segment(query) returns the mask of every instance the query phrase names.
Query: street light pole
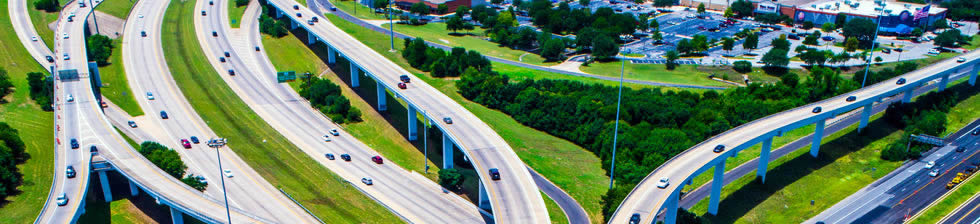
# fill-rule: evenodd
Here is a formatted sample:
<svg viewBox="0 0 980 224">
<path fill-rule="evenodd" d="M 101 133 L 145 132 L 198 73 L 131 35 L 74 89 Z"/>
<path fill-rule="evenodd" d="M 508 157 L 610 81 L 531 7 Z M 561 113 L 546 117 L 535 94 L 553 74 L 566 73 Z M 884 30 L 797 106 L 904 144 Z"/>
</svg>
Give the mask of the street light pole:
<svg viewBox="0 0 980 224">
<path fill-rule="evenodd" d="M 392 16 L 393 10 L 392 4 L 393 6 L 393 0 L 389 0 L 388 8 L 389 28 L 391 39 L 390 52 L 395 52 L 394 45 L 394 41 L 393 24 L 393 20 Z"/>
<path fill-rule="evenodd" d="M 221 180 L 222 186 L 222 190 L 224 195 L 226 211 L 228 223 L 231 224 L 230 210 L 227 195 L 227 191 L 225 185 L 223 170 L 220 157 L 220 148 L 224 146 L 228 142 L 223 138 L 213 138 L 208 141 L 208 146 L 214 148 L 218 158 L 219 172 L 219 176 Z"/>
<path fill-rule="evenodd" d="M 614 136 L 612 150 L 612 161 L 610 171 L 610 179 L 609 188 L 612 189 L 613 187 L 614 179 L 615 163 L 616 153 L 618 134 L 618 129 L 620 110 L 621 101 L 623 85 L 624 77 L 625 59 L 623 57 L 621 67 L 621 76 L 617 101 L 616 119 L 614 127 Z"/>
<path fill-rule="evenodd" d="M 878 19 L 875 30 L 871 45 L 869 50 L 869 54 L 866 60 L 867 65 L 866 69 L 862 83 L 861 88 L 865 87 L 867 76 L 870 70 L 871 58 L 872 60 L 876 40 L 877 38 L 877 34 L 880 28 L 880 25 L 881 19 L 885 10 L 883 4 L 882 7 L 881 13 L 879 13 Z M 886 3 L 881 3 L 884 4 Z"/>
<path fill-rule="evenodd" d="M 424 157 L 426 158 L 422 159 L 425 161 L 424 170 L 425 174 L 428 174 L 429 167 L 428 162 L 428 158 L 427 153 L 428 155 L 427 138 L 427 134 L 430 123 L 429 124 L 429 119 L 426 115 L 425 120 L 424 131 L 423 135 L 424 135 L 423 139 L 424 145 Z M 423 115 L 425 114 L 423 110 Z"/>
</svg>

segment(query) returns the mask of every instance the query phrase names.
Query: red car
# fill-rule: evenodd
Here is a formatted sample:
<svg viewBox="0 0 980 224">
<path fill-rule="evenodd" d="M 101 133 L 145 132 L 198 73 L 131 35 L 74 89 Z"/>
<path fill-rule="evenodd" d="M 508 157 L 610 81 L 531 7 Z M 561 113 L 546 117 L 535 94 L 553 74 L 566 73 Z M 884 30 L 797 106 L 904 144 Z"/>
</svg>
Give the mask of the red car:
<svg viewBox="0 0 980 224">
<path fill-rule="evenodd" d="M 406 89 L 407 87 L 407 86 L 404 82 L 400 82 L 397 84 L 398 88 L 402 89 Z"/>
<path fill-rule="evenodd" d="M 186 149 L 190 149 L 191 147 L 191 146 L 190 142 L 186 139 L 181 139 L 180 142 L 181 140 L 181 145 Z"/>
<path fill-rule="evenodd" d="M 378 156 L 374 156 L 370 159 L 374 162 L 378 164 L 383 164 L 383 160 L 382 157 Z"/>
</svg>

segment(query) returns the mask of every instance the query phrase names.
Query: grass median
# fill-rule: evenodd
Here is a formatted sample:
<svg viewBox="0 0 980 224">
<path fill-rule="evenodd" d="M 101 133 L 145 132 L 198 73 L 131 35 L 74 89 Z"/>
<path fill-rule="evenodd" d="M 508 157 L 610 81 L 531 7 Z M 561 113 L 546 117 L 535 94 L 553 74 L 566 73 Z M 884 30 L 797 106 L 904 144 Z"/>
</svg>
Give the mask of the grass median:
<svg viewBox="0 0 980 224">
<path fill-rule="evenodd" d="M 0 104 L 0 122 L 6 122 L 18 131 L 26 147 L 26 153 L 30 156 L 27 161 L 17 166 L 23 176 L 22 184 L 18 187 L 19 193 L 7 197 L 5 201 L 0 202 L 0 223 L 32 223 L 37 216 L 45 203 L 50 189 L 53 176 L 54 158 L 53 113 L 43 111 L 29 98 L 29 89 L 26 78 L 28 72 L 46 72 L 31 56 L 22 45 L 14 31 L 8 14 L 0 14 L 0 66 L 7 70 L 10 80 L 15 85 L 15 91 L 4 98 L 5 103 Z M 0 11 L 7 12 L 8 0 L 0 0 Z"/>
<path fill-rule="evenodd" d="M 966 182 L 961 184 L 955 191 L 947 193 L 946 198 L 931 207 L 925 208 L 928 210 L 920 211 L 921 215 L 909 223 L 913 224 L 924 224 L 937 223 L 946 216 L 951 214 L 954 210 L 969 199 L 975 194 L 980 193 L 980 180 L 976 180 L 979 178 L 973 177 Z M 956 217 L 952 217 L 952 221 L 958 221 Z M 972 208 L 966 207 L 967 211 Z"/>
<path fill-rule="evenodd" d="M 352 223 L 392 223 L 401 221 L 382 206 L 356 190 L 338 176 L 319 164 L 278 133 L 247 106 L 224 82 L 208 63 L 197 40 L 193 23 L 194 2 L 172 1 L 163 23 L 163 43 L 168 47 L 163 50 L 174 78 L 192 106 L 217 134 L 229 140 L 231 148 L 264 178 L 274 185 L 290 192 L 292 196 L 318 216 L 333 221 Z"/>
<path fill-rule="evenodd" d="M 136 0 L 105 0 L 97 6 L 96 10 L 116 17 L 125 20 L 129 17 L 128 16 L 136 2 Z"/>
<path fill-rule="evenodd" d="M 113 52 L 109 59 L 109 65 L 103 66 L 99 68 L 100 76 L 103 86 L 100 88 L 102 95 L 118 106 L 124 111 L 131 116 L 139 116 L 145 114 L 133 96 L 134 95 L 129 85 L 125 69 L 123 65 L 122 44 L 122 36 L 113 41 Z"/>
<path fill-rule="evenodd" d="M 38 10 L 34 8 L 32 1 L 28 1 L 26 7 L 32 23 L 38 35 L 39 41 L 43 41 L 49 49 L 53 49 L 54 43 L 54 32 L 51 27 L 55 21 L 57 21 L 60 12 L 47 12 L 42 10 Z M 16 38 L 16 34 L 13 30 L 13 27 L 9 27 L 9 35 L 10 35 Z M 12 44 L 20 42 L 18 41 L 14 42 L 6 42 Z M 11 24 L 9 21 L 5 24 Z M 27 1 L 25 0 L 17 0 L 20 1 Z"/>
<path fill-rule="evenodd" d="M 228 15 L 231 28 L 239 28 L 241 24 L 241 21 L 248 4 L 240 6 L 236 6 L 236 1 L 232 0 L 227 2 L 228 6 Z"/>
<path fill-rule="evenodd" d="M 328 14 L 326 16 L 332 23 L 395 63 L 408 70 L 459 103 L 486 123 L 505 139 L 523 161 L 567 192 L 580 203 L 595 223 L 603 223 L 601 212 L 601 198 L 606 192 L 606 184 L 609 180 L 601 166 L 599 158 L 587 150 L 568 141 L 520 124 L 515 120 L 502 112 L 490 109 L 465 99 L 458 93 L 453 79 L 442 79 L 432 78 L 411 67 L 400 55 L 403 44 L 396 44 L 397 53 L 388 52 L 390 40 L 382 34 L 343 20 L 336 16 Z M 525 76 L 533 75 L 533 78 L 562 78 L 567 76 L 546 72 L 509 68 L 494 63 L 495 70 L 510 75 L 512 71 L 525 72 Z M 605 82 L 606 85 L 617 82 Z"/>
</svg>

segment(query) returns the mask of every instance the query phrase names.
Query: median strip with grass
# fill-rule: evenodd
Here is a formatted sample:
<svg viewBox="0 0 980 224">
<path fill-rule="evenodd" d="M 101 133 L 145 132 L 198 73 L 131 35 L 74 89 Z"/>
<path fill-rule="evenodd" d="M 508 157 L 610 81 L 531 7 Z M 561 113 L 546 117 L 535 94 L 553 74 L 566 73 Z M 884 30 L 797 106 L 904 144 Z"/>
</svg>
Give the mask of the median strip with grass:
<svg viewBox="0 0 980 224">
<path fill-rule="evenodd" d="M 968 181 L 961 183 L 959 187 L 955 188 L 956 191 L 948 192 L 944 200 L 940 201 L 931 207 L 928 207 L 927 210 L 920 211 L 920 215 L 916 219 L 912 220 L 911 224 L 926 224 L 937 223 L 946 216 L 951 214 L 958 207 L 969 199 L 975 194 L 980 193 L 980 180 L 976 180 L 979 178 L 974 177 L 968 179 Z M 953 221 L 960 217 L 952 217 Z M 972 208 L 965 208 L 968 210 Z"/>
<path fill-rule="evenodd" d="M 116 17 L 125 20 L 129 17 L 128 16 L 136 2 L 136 0 L 103 0 L 96 8 L 96 10 Z"/>
<path fill-rule="evenodd" d="M 231 28 L 239 28 L 241 24 L 241 20 L 248 5 L 249 0 L 229 0 L 227 4 L 228 6 L 228 15 Z M 238 7 L 238 2 L 245 3 Z"/>
<path fill-rule="evenodd" d="M 38 35 L 39 41 L 43 40 L 48 48 L 52 49 L 54 45 L 54 32 L 50 26 L 53 22 L 57 21 L 60 12 L 51 12 L 35 9 L 32 3 L 34 1 L 28 1 L 26 7 L 32 23 Z M 16 34 L 13 30 L 13 27 L 9 27 L 9 34 L 16 39 Z M 4 42 L 12 44 L 19 43 L 19 39 L 17 42 Z M 8 21 L 6 24 L 12 24 Z M 25 0 L 16 0 L 19 1 L 27 1 Z"/>
<path fill-rule="evenodd" d="M 6 122 L 18 131 L 26 147 L 26 153 L 31 156 L 27 161 L 17 166 L 23 175 L 22 184 L 18 187 L 19 193 L 8 197 L 0 206 L 0 223 L 32 223 L 41 210 L 47 198 L 50 189 L 53 176 L 54 158 L 53 113 L 43 111 L 29 97 L 29 88 L 26 77 L 27 72 L 40 72 L 47 73 L 31 56 L 22 45 L 14 31 L 8 14 L 0 14 L 0 66 L 7 70 L 10 80 L 15 85 L 15 91 L 3 99 L 7 102 L 0 104 L 0 122 Z M 7 12 L 8 0 L 0 0 L 0 11 Z"/>
<path fill-rule="evenodd" d="M 99 68 L 99 72 L 102 83 L 101 91 L 102 95 L 109 99 L 114 104 L 115 104 L 132 117 L 143 115 L 144 113 L 134 97 L 128 81 L 123 63 L 122 46 L 122 35 L 113 41 L 113 52 L 109 59 L 109 64 Z"/>
<path fill-rule="evenodd" d="M 380 205 L 349 185 L 346 181 L 319 164 L 278 133 L 247 106 L 224 82 L 208 63 L 197 40 L 193 23 L 194 9 L 194 2 L 172 1 L 163 22 L 163 34 L 164 52 L 173 77 L 192 106 L 218 135 L 228 139 L 232 149 L 264 178 L 272 184 L 285 190 L 317 216 L 327 220 L 349 223 L 393 223 L 401 221 Z"/>
</svg>

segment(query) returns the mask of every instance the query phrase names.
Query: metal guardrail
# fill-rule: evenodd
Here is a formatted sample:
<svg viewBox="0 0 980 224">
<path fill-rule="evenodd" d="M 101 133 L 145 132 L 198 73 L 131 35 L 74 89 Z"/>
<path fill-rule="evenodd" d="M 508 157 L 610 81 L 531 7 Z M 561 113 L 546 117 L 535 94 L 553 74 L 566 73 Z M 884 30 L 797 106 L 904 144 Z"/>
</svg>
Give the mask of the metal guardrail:
<svg viewBox="0 0 980 224">
<path fill-rule="evenodd" d="M 286 192 L 281 188 L 278 188 L 279 191 L 292 201 L 297 205 L 299 206 L 310 215 L 316 219 L 319 222 L 323 224 L 326 224 L 320 218 L 315 215 L 309 210 L 299 202 L 292 197 L 291 195 Z"/>
<path fill-rule="evenodd" d="M 414 223 L 401 214 L 396 211 L 387 205 L 362 189 L 355 184 L 351 182 L 344 179 L 342 181 L 349 184 L 359 191 L 363 194 L 367 196 L 379 204 L 380 204 L 388 210 L 394 214 L 407 223 Z"/>
</svg>

